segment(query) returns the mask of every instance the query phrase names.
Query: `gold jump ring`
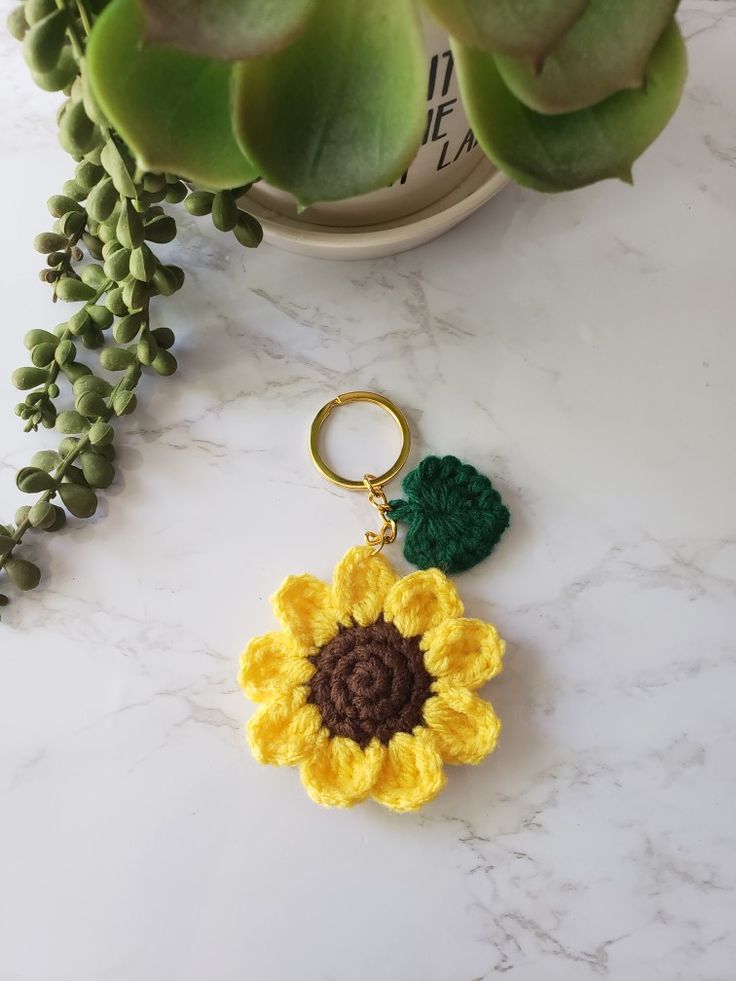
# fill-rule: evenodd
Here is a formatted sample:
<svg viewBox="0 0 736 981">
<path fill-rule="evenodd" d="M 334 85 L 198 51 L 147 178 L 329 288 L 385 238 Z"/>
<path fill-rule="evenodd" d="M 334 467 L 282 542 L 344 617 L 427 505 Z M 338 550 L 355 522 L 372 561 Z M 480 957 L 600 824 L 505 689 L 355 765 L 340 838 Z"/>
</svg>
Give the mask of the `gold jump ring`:
<svg viewBox="0 0 736 981">
<path fill-rule="evenodd" d="M 355 402 L 366 402 L 380 406 L 389 412 L 399 426 L 402 437 L 402 446 L 396 462 L 384 473 L 377 477 L 371 479 L 376 486 L 382 487 L 397 475 L 403 468 L 409 456 L 411 445 L 411 437 L 408 422 L 403 412 L 392 402 L 382 395 L 365 391 L 355 391 L 338 395 L 320 409 L 313 421 L 310 430 L 310 453 L 316 467 L 327 479 L 341 487 L 354 490 L 365 490 L 364 478 L 350 479 L 341 476 L 329 467 L 323 459 L 319 446 L 321 430 L 325 422 L 335 408 Z"/>
</svg>

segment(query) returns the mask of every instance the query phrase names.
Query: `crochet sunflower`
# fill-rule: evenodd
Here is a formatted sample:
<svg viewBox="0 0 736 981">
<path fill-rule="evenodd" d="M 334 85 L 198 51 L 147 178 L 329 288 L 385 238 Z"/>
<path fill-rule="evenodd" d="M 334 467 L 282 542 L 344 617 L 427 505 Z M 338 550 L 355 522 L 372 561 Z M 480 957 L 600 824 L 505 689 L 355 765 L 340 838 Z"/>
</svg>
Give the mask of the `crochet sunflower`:
<svg viewBox="0 0 736 981">
<path fill-rule="evenodd" d="M 284 630 L 253 639 L 242 656 L 239 681 L 247 697 L 263 704 L 247 724 L 247 736 L 255 758 L 263 764 L 299 766 L 303 784 L 311 799 L 324 806 L 348 807 L 369 797 L 395 811 L 414 811 L 435 797 L 445 784 L 444 764 L 477 764 L 495 748 L 501 724 L 491 705 L 476 695 L 474 691 L 501 670 L 505 644 L 491 624 L 463 617 L 463 605 L 453 584 L 437 569 L 418 571 L 400 578 L 382 555 L 373 554 L 370 546 L 353 547 L 338 564 L 331 586 L 310 575 L 288 577 L 271 601 Z"/>
</svg>

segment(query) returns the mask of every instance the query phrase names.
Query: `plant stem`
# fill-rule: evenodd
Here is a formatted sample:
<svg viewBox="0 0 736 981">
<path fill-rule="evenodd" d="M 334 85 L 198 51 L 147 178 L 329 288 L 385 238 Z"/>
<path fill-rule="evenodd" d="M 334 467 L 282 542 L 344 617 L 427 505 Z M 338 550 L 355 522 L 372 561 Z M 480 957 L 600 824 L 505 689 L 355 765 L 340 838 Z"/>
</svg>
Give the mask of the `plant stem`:
<svg viewBox="0 0 736 981">
<path fill-rule="evenodd" d="M 65 10 L 70 14 L 67 32 L 71 41 L 75 54 L 78 59 L 82 59 L 84 55 L 84 41 L 76 25 L 73 12 L 69 10 L 67 0 L 56 0 L 56 5 L 58 9 Z"/>
<path fill-rule="evenodd" d="M 86 35 L 89 35 L 91 28 L 91 19 L 83 1 L 84 0 L 76 0 L 76 4 L 83 27 Z"/>
</svg>

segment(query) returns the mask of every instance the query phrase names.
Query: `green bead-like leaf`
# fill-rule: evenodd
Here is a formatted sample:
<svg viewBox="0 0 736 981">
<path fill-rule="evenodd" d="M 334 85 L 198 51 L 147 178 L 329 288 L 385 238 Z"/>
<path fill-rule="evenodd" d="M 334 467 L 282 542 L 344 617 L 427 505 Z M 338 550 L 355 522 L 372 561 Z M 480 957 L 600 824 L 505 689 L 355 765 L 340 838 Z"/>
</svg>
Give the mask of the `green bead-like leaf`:
<svg viewBox="0 0 736 981">
<path fill-rule="evenodd" d="M 24 6 L 26 19 L 29 25 L 33 25 L 37 23 L 56 9 L 56 5 L 55 0 L 25 0 Z"/>
<path fill-rule="evenodd" d="M 143 18 L 134 0 L 113 0 L 98 18 L 88 41 L 87 67 L 94 94 L 103 111 L 138 157 L 142 170 L 170 171 L 213 188 L 232 187 L 251 182 L 258 174 L 235 141 L 230 114 L 230 88 L 231 66 L 168 48 L 142 47 Z"/>
<path fill-rule="evenodd" d="M 16 587 L 24 591 L 33 590 L 39 585 L 41 574 L 40 570 L 34 563 L 21 559 L 11 558 L 6 563 L 4 567 L 9 577 Z"/>
<path fill-rule="evenodd" d="M 543 115 L 526 108 L 509 90 L 503 81 L 492 56 L 458 43 L 453 44 L 464 105 L 475 134 L 485 153 L 496 165 L 520 183 L 538 190 L 551 192 L 574 189 L 603 179 L 616 177 L 631 182 L 631 165 L 659 134 L 671 117 L 679 103 L 686 72 L 685 47 L 676 25 L 672 23 L 655 47 L 646 70 L 644 90 L 621 92 L 590 108 L 560 115 Z"/>
<path fill-rule="evenodd" d="M 85 191 L 90 192 L 104 176 L 104 172 L 102 167 L 91 163 L 87 161 L 82 161 L 77 167 L 75 173 L 75 182 Z"/>
<path fill-rule="evenodd" d="M 238 210 L 237 205 L 232 194 L 228 192 L 219 192 L 214 199 L 212 209 L 212 218 L 214 226 L 220 231 L 225 232 L 230 231 L 236 226 L 238 219 Z"/>
<path fill-rule="evenodd" d="M 105 416 L 108 411 L 106 403 L 99 395 L 92 391 L 88 391 L 80 395 L 76 401 L 76 410 L 82 416 L 90 420 Z"/>
<path fill-rule="evenodd" d="M 62 148 L 73 156 L 79 157 L 91 149 L 95 142 L 97 132 L 94 124 L 87 115 L 82 102 L 73 102 L 67 106 L 60 120 L 58 137 Z"/>
<path fill-rule="evenodd" d="M 73 314 L 68 321 L 68 329 L 74 336 L 78 336 L 84 333 L 89 327 L 91 323 L 87 307 L 85 307 Z"/>
<path fill-rule="evenodd" d="M 496 65 L 507 86 L 520 101 L 530 108 L 543 113 L 566 113 L 591 106 L 624 89 L 642 89 L 646 66 L 655 45 L 672 19 L 678 0 L 617 0 L 616 4 L 607 0 L 592 0 L 589 8 L 545 61 L 540 72 L 523 59 L 496 56 Z"/>
<path fill-rule="evenodd" d="M 66 508 L 75 516 L 81 518 L 88 518 L 95 514 L 97 507 L 97 497 L 93 490 L 88 487 L 73 483 L 62 483 L 59 489 L 59 494 Z"/>
<path fill-rule="evenodd" d="M 196 54 L 231 60 L 250 58 L 285 47 L 303 28 L 318 0 L 209 0 L 205 3 L 200 0 L 141 0 L 145 21 L 145 41 L 170 44 L 182 50 Z"/>
<path fill-rule="evenodd" d="M 38 234 L 34 240 L 34 247 L 36 251 L 42 254 L 49 254 L 66 249 L 68 242 L 67 238 L 59 233 L 51 232 Z"/>
<path fill-rule="evenodd" d="M 67 45 L 62 49 L 58 64 L 49 72 L 42 73 L 38 72 L 31 72 L 34 81 L 43 91 L 55 92 L 62 91 L 72 84 L 78 73 L 79 68 L 71 46 Z"/>
<path fill-rule="evenodd" d="M 86 480 L 90 487 L 101 489 L 107 488 L 112 484 L 115 474 L 115 470 L 113 466 L 109 461 L 99 454 L 94 452 L 86 452 L 81 454 L 80 460 L 82 471 Z"/>
<path fill-rule="evenodd" d="M 106 330 L 112 325 L 114 317 L 107 308 L 97 304 L 87 306 L 86 311 L 92 322 L 101 330 Z"/>
<path fill-rule="evenodd" d="M 38 73 L 47 73 L 51 71 L 57 66 L 65 40 L 65 36 L 69 18 L 64 9 L 57 9 L 32 26 L 25 36 L 24 41 L 24 54 L 27 62 L 32 71 Z"/>
<path fill-rule="evenodd" d="M 47 202 L 47 207 L 51 215 L 56 218 L 60 218 L 70 212 L 80 212 L 84 211 L 80 203 L 74 199 L 64 194 L 57 194 L 49 198 Z"/>
<path fill-rule="evenodd" d="M 102 420 L 98 420 L 91 428 L 88 434 L 91 444 L 97 447 L 103 447 L 109 445 L 114 440 L 114 429 L 110 424 Z"/>
<path fill-rule="evenodd" d="M 59 280 L 56 289 L 57 296 L 62 300 L 68 302 L 83 301 L 94 299 L 96 291 L 91 287 L 82 281 L 69 277 Z"/>
<path fill-rule="evenodd" d="M 127 198 L 135 198 L 137 193 L 129 168 L 114 140 L 110 138 L 100 152 L 100 162 L 112 180 L 115 187 L 119 194 Z"/>
<path fill-rule="evenodd" d="M 53 520 L 43 524 L 42 530 L 49 532 L 54 532 L 58 531 L 66 525 L 66 512 L 60 507 L 54 505 L 53 510 Z"/>
<path fill-rule="evenodd" d="M 173 241 L 177 233 L 176 221 L 169 215 L 162 214 L 156 216 L 145 224 L 145 238 L 156 243 L 163 244 Z"/>
<path fill-rule="evenodd" d="M 426 54 L 414 2 L 405 0 L 321 0 L 302 35 L 283 52 L 241 63 L 236 69 L 234 93 L 234 118 L 239 141 L 261 175 L 274 185 L 292 192 L 302 205 L 350 197 L 389 185 L 403 174 L 419 148 L 426 120 Z"/>
<path fill-rule="evenodd" d="M 432 456 L 424 459 L 402 482 L 405 499 L 390 502 L 390 518 L 408 524 L 403 553 L 409 562 L 423 569 L 438 568 L 451 573 L 461 572 L 472 567 L 490 554 L 509 524 L 510 515 L 499 494 L 489 479 L 474 468 L 452 456 L 441 458 Z"/>
<path fill-rule="evenodd" d="M 130 269 L 130 261 L 131 251 L 127 248 L 120 248 L 109 256 L 105 261 L 103 268 L 106 276 L 116 282 L 121 282 L 128 276 Z"/>
<path fill-rule="evenodd" d="M 36 367 L 22 367 L 14 371 L 11 377 L 12 382 L 15 387 L 22 391 L 27 391 L 36 387 L 44 383 L 48 378 L 48 370 Z"/>
<path fill-rule="evenodd" d="M 131 250 L 141 245 L 144 240 L 144 231 L 142 218 L 130 201 L 126 200 L 122 206 L 116 228 L 116 238 L 124 247 Z"/>
<path fill-rule="evenodd" d="M 453 36 L 471 46 L 490 51 L 525 57 L 532 63 L 539 65 L 547 54 L 554 49 L 561 39 L 583 14 L 591 0 L 492 0 L 425 0 L 428 7 Z"/>
<path fill-rule="evenodd" d="M 79 379 L 74 383 L 73 388 L 75 398 L 79 398 L 84 394 L 90 392 L 103 397 L 107 397 L 112 391 L 112 387 L 108 381 L 94 375 L 90 374 Z"/>
<path fill-rule="evenodd" d="M 136 349 L 136 355 L 139 362 L 143 365 L 150 366 L 158 354 L 158 346 L 156 341 L 150 331 L 145 331 L 139 340 Z"/>
<path fill-rule="evenodd" d="M 81 277 L 83 281 L 97 292 L 104 286 L 107 278 L 101 265 L 94 263 L 90 263 L 81 268 Z"/>
<path fill-rule="evenodd" d="M 100 362 L 103 368 L 111 372 L 123 371 L 136 363 L 136 358 L 134 352 L 119 348 L 107 348 L 101 352 L 100 358 Z"/>
<path fill-rule="evenodd" d="M 159 327 L 152 331 L 152 335 L 155 339 L 160 349 L 167 350 L 174 346 L 175 340 L 175 336 L 172 330 L 166 327 Z"/>
<path fill-rule="evenodd" d="M 20 4 L 12 9 L 7 17 L 6 24 L 9 33 L 18 41 L 22 41 L 29 27 L 25 14 L 24 7 Z"/>
<path fill-rule="evenodd" d="M 124 284 L 122 293 L 123 301 L 128 310 L 132 311 L 137 311 L 141 310 L 148 294 L 145 286 L 139 281 L 133 278 L 129 278 Z"/>
<path fill-rule="evenodd" d="M 155 272 L 152 279 L 152 284 L 161 296 L 169 296 L 176 292 L 177 286 L 174 276 L 168 271 L 166 267 L 160 266 Z"/>
<path fill-rule="evenodd" d="M 155 256 L 151 250 L 147 245 L 143 244 L 132 251 L 130 258 L 130 273 L 134 278 L 143 283 L 149 282 L 152 278 L 155 271 L 158 266 L 158 262 Z"/>
<path fill-rule="evenodd" d="M 176 358 L 169 350 L 160 350 L 152 361 L 152 367 L 157 374 L 164 377 L 172 375 L 176 372 L 178 365 Z"/>
<path fill-rule="evenodd" d="M 44 529 L 54 523 L 55 519 L 55 507 L 48 501 L 40 500 L 31 509 L 29 513 L 29 520 L 32 527 L 37 528 Z"/>
<path fill-rule="evenodd" d="M 41 329 L 32 329 L 25 334 L 24 339 L 24 345 L 29 352 L 37 345 L 43 343 L 58 343 L 58 337 L 54 334 L 48 331 Z"/>
<path fill-rule="evenodd" d="M 91 192 L 86 202 L 86 206 L 89 214 L 93 219 L 99 222 L 104 222 L 110 217 L 119 199 L 118 193 L 111 178 L 107 177 L 98 183 Z"/>
<path fill-rule="evenodd" d="M 137 405 L 137 397 L 132 391 L 122 390 L 113 398 L 113 408 L 117 416 L 121 416 L 131 414 L 135 409 Z"/>
<path fill-rule="evenodd" d="M 195 191 L 188 195 L 184 203 L 186 210 L 191 214 L 195 216 L 203 216 L 211 213 L 214 200 L 214 196 L 211 192 L 205 191 Z"/>
<path fill-rule="evenodd" d="M 238 242 L 243 246 L 247 248 L 255 248 L 259 246 L 263 238 L 263 229 L 257 219 L 245 212 L 240 211 L 237 224 L 233 231 Z"/>
<path fill-rule="evenodd" d="M 31 359 L 34 365 L 38 367 L 46 367 L 54 360 L 56 349 L 56 343 L 44 343 L 36 346 L 31 353 Z"/>
<path fill-rule="evenodd" d="M 73 384 L 81 377 L 91 374 L 91 370 L 88 366 L 78 362 L 72 362 L 62 366 L 61 370 L 65 377 Z"/>
<path fill-rule="evenodd" d="M 116 341 L 121 344 L 127 344 L 134 340 L 138 334 L 143 323 L 144 317 L 140 314 L 131 314 L 117 321 L 113 329 L 113 335 Z"/>
<path fill-rule="evenodd" d="M 31 460 L 32 466 L 39 468 L 49 473 L 53 472 L 60 463 L 60 456 L 56 451 L 48 450 L 44 450 L 36 452 Z"/>
<path fill-rule="evenodd" d="M 119 317 L 123 317 L 130 312 L 124 300 L 122 288 L 117 288 L 108 292 L 106 299 L 106 304 L 110 312 Z"/>
<path fill-rule="evenodd" d="M 16 479 L 16 483 L 19 490 L 24 493 L 33 494 L 38 493 L 55 488 L 56 482 L 53 476 L 49 473 L 42 469 L 34 467 L 24 467 L 18 473 Z"/>
<path fill-rule="evenodd" d="M 67 435 L 75 435 L 86 431 L 88 427 L 88 423 L 86 419 L 77 412 L 72 410 L 67 410 L 59 414 L 56 421 L 56 428 L 61 432 Z"/>
</svg>

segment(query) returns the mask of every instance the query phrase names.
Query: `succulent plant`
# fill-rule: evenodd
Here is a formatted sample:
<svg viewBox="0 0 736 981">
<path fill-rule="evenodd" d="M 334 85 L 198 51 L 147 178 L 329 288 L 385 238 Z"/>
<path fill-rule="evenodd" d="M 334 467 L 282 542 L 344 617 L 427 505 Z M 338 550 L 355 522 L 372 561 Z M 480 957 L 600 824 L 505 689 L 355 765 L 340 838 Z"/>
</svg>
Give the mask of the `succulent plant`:
<svg viewBox="0 0 736 981">
<path fill-rule="evenodd" d="M 27 0 L 10 11 L 7 28 L 23 44 L 25 57 L 34 79 L 44 90 L 65 93 L 57 116 L 60 142 L 76 163 L 72 177 L 47 201 L 51 228 L 37 236 L 33 246 L 45 259 L 39 278 L 49 285 L 54 303 L 75 304 L 52 331 L 35 327 L 24 336 L 29 362 L 12 372 L 12 383 L 23 395 L 15 410 L 25 431 L 58 431 L 57 448 L 40 450 L 16 475 L 16 486 L 29 502 L 18 509 L 13 521 L 0 525 L 0 609 L 10 601 L 5 588 L 10 583 L 22 591 L 35 589 L 42 580 L 41 568 L 26 556 L 25 547 L 34 534 L 61 531 L 69 514 L 80 520 L 90 519 L 97 510 L 99 493 L 109 487 L 116 477 L 115 442 L 117 424 L 137 408 L 137 386 L 145 374 L 166 379 L 177 370 L 173 331 L 160 322 L 166 306 L 161 301 L 183 288 L 184 271 L 157 256 L 156 247 L 176 239 L 177 223 L 162 205 L 182 205 L 190 215 L 209 216 L 218 231 L 231 232 L 241 246 L 257 247 L 263 234 L 258 222 L 236 204 L 246 188 L 236 184 L 216 192 L 188 189 L 176 174 L 142 171 L 89 92 L 84 66 L 87 39 L 96 15 L 105 7 L 104 0 Z"/>
<path fill-rule="evenodd" d="M 214 189 L 248 183 L 259 177 L 294 194 L 301 205 L 340 199 L 387 186 L 402 176 L 419 148 L 426 122 L 426 62 L 419 0 L 119 0 L 111 0 L 95 24 L 87 49 L 90 81 L 99 104 L 147 171 L 172 171 Z M 465 110 L 485 155 L 518 182 L 543 191 L 568 190 L 613 176 L 631 182 L 631 165 L 659 134 L 678 105 L 686 70 L 684 46 L 674 19 L 676 0 L 424 0 L 424 6 L 449 32 Z"/>
</svg>

